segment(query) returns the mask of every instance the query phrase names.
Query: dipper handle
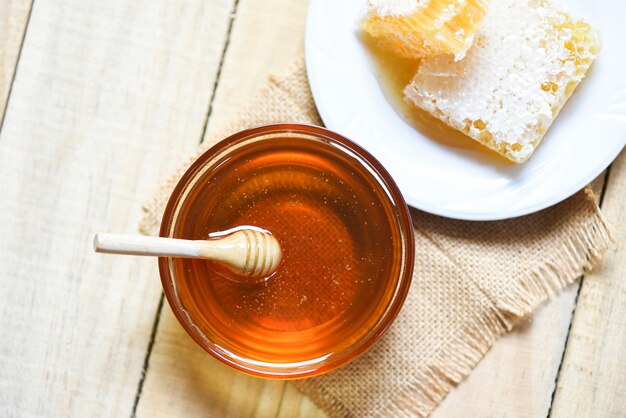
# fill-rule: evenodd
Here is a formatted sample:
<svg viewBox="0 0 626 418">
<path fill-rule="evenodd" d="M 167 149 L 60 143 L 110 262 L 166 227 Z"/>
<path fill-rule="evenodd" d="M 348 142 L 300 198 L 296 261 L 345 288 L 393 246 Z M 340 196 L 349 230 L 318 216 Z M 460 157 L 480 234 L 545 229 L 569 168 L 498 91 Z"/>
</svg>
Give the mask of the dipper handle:
<svg viewBox="0 0 626 418">
<path fill-rule="evenodd" d="M 94 238 L 94 248 L 96 252 L 117 254 L 198 258 L 208 259 L 217 261 L 225 265 L 238 274 L 255 277 L 266 276 L 275 271 L 282 257 L 281 247 L 275 237 L 268 232 L 256 229 L 236 228 L 231 234 L 226 231 L 217 237 L 206 240 L 192 240 L 104 233 L 97 233 Z"/>
</svg>

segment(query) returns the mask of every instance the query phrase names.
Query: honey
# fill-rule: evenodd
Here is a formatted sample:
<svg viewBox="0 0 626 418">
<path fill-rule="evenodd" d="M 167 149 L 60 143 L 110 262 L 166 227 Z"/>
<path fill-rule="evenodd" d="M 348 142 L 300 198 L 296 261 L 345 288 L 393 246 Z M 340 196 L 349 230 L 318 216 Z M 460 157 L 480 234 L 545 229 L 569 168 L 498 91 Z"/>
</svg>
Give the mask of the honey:
<svg viewBox="0 0 626 418">
<path fill-rule="evenodd" d="M 264 141 L 247 143 L 217 161 L 199 177 L 182 203 L 173 230 L 173 236 L 190 239 L 206 239 L 210 233 L 248 224 L 270 231 L 281 244 L 283 258 L 275 273 L 261 281 L 245 282 L 216 262 L 193 259 L 169 259 L 169 266 L 175 281 L 176 294 L 185 314 L 205 343 L 215 345 L 219 355 L 246 359 L 240 369 L 286 364 L 296 368 L 349 350 L 368 338 L 398 295 L 397 289 L 407 263 L 406 232 L 397 221 L 398 211 L 374 170 L 357 157 L 321 141 L 285 133 Z M 322 366 L 315 374 L 325 371 Z"/>
</svg>

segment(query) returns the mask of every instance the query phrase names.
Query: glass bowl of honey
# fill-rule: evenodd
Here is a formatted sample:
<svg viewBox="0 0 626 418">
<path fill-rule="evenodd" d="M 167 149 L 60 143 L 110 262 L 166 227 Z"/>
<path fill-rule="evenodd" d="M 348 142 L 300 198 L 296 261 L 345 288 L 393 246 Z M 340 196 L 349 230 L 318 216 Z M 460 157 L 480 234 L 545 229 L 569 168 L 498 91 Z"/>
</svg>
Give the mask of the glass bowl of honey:
<svg viewBox="0 0 626 418">
<path fill-rule="evenodd" d="M 340 135 L 320 127 L 297 124 L 278 124 L 259 127 L 236 133 L 215 145 L 194 162 L 178 183 L 166 206 L 160 236 L 190 239 L 207 239 L 210 233 L 247 225 L 270 231 L 282 246 L 282 259 L 276 271 L 269 276 L 252 281 L 240 279 L 218 263 L 206 260 L 160 257 L 159 266 L 165 295 L 178 320 L 193 339 L 210 354 L 233 368 L 256 376 L 279 379 L 294 379 L 322 374 L 350 362 L 368 350 L 383 334 L 397 315 L 406 297 L 412 277 L 414 254 L 413 230 L 407 205 L 389 173 L 365 150 Z"/>
</svg>

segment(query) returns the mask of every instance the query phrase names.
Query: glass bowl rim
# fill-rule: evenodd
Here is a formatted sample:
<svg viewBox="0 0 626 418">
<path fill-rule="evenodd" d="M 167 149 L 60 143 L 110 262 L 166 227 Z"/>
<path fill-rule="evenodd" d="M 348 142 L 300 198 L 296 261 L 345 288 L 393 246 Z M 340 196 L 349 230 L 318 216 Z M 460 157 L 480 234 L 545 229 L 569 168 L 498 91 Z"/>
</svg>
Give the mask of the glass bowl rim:
<svg viewBox="0 0 626 418">
<path fill-rule="evenodd" d="M 332 353 L 333 357 L 329 362 L 325 357 L 315 369 L 316 362 L 304 370 L 300 367 L 290 370 L 285 367 L 277 367 L 271 370 L 266 366 L 256 368 L 237 360 L 236 356 L 227 356 L 208 341 L 208 337 L 199 334 L 190 318 L 186 315 L 173 287 L 174 278 L 171 272 L 169 257 L 160 257 L 158 263 L 163 290 L 169 305 L 178 321 L 193 340 L 213 357 L 235 369 L 254 376 L 276 379 L 295 379 L 310 377 L 328 372 L 356 359 L 366 352 L 382 337 L 399 313 L 407 296 L 413 275 L 415 244 L 411 216 L 407 205 L 397 185 L 387 170 L 367 151 L 346 137 L 322 127 L 298 123 L 279 123 L 259 126 L 239 131 L 216 143 L 195 159 L 178 181 L 169 198 L 164 212 L 159 235 L 163 237 L 169 237 L 169 231 L 176 223 L 176 208 L 188 187 L 193 187 L 193 180 L 203 168 L 218 156 L 227 155 L 234 145 L 268 135 L 283 134 L 303 134 L 329 144 L 334 141 L 344 148 L 335 147 L 344 153 L 346 148 L 354 153 L 364 163 L 368 164 L 375 172 L 379 187 L 385 187 L 392 206 L 396 211 L 395 221 L 403 238 L 403 250 L 402 264 L 394 295 L 380 318 L 375 324 L 355 345 L 339 353 Z"/>
</svg>

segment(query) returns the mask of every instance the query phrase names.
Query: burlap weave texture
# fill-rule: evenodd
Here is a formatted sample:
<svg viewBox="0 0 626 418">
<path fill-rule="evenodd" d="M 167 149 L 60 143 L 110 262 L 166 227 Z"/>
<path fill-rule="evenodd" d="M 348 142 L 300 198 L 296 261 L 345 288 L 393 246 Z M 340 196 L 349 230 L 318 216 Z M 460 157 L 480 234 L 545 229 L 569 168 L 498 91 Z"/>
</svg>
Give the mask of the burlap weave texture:
<svg viewBox="0 0 626 418">
<path fill-rule="evenodd" d="M 610 241 L 609 229 L 591 192 L 584 190 L 555 206 L 535 214 L 510 220 L 491 222 L 470 222 L 447 219 L 412 209 L 416 244 L 415 267 L 412 286 L 402 311 L 384 338 L 364 356 L 337 371 L 319 377 L 296 382 L 297 386 L 332 416 L 427 416 L 454 386 L 467 375 L 499 336 L 510 329 L 548 297 L 574 281 L 595 263 Z M 283 74 L 270 78 L 267 84 L 234 121 L 204 144 L 146 203 L 141 229 L 144 233 L 157 234 L 163 210 L 172 189 L 188 165 L 200 154 L 228 134 L 257 125 L 280 122 L 321 123 L 309 89 L 303 59 L 299 60 Z"/>
</svg>

